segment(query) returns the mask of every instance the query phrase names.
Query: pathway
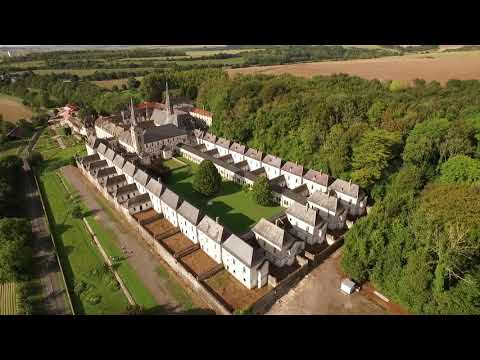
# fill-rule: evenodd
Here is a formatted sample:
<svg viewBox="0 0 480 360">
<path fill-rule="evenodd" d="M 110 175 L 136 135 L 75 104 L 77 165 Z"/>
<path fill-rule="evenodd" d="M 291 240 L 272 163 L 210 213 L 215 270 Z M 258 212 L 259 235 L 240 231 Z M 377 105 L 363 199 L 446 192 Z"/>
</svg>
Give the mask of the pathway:
<svg viewBox="0 0 480 360">
<path fill-rule="evenodd" d="M 42 286 L 43 299 L 42 300 L 42 308 L 47 314 L 58 315 L 71 314 L 70 306 L 67 299 L 65 286 L 63 280 L 45 215 L 38 190 L 34 179 L 27 162 L 24 160 L 24 170 L 25 174 L 24 179 L 25 192 L 29 218 L 31 221 L 33 237 L 33 266 L 35 278 L 39 280 Z M 25 152 L 25 157 L 29 154 L 40 134 L 41 131 L 34 135 L 31 142 Z"/>
<path fill-rule="evenodd" d="M 138 235 L 112 219 L 97 201 L 94 194 L 97 190 L 93 185 L 89 184 L 77 168 L 71 166 L 67 166 L 61 169 L 62 173 L 65 177 L 79 193 L 82 199 L 87 206 L 94 214 L 96 220 L 115 234 L 115 239 L 119 247 L 125 246 L 128 251 L 133 251 L 133 255 L 129 256 L 127 260 L 159 305 L 164 305 L 179 311 L 181 311 L 178 304 L 169 293 L 165 285 L 160 278 L 156 270 L 159 265 L 159 261 L 144 241 L 140 239 Z"/>
</svg>

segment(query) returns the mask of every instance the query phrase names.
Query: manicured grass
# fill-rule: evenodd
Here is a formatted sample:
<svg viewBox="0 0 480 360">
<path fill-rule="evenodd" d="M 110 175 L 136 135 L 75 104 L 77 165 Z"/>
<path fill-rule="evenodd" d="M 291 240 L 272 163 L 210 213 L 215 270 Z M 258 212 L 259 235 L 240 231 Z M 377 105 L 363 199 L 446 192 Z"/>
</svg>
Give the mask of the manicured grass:
<svg viewBox="0 0 480 360">
<path fill-rule="evenodd" d="M 164 165 L 171 170 L 173 170 L 184 167 L 186 165 L 181 163 L 181 162 L 174 158 L 167 160 L 163 162 Z"/>
<path fill-rule="evenodd" d="M 230 181 L 223 181 L 219 194 L 211 198 L 206 198 L 193 190 L 193 174 L 199 166 L 182 157 L 180 160 L 188 164 L 188 166 L 173 170 L 167 181 L 168 186 L 175 192 L 185 199 L 201 209 L 208 215 L 214 219 L 218 216 L 221 223 L 227 226 L 231 231 L 241 235 L 262 218 L 269 218 L 283 211 L 281 206 L 266 207 L 256 204 L 251 195 L 251 191 L 244 191 L 240 185 Z"/>
<path fill-rule="evenodd" d="M 172 277 L 162 266 L 158 266 L 156 270 L 160 278 L 164 280 L 166 287 L 169 292 L 181 306 L 185 312 L 194 309 L 194 305 L 193 301 L 189 295 L 179 283 L 174 279 Z"/>
</svg>

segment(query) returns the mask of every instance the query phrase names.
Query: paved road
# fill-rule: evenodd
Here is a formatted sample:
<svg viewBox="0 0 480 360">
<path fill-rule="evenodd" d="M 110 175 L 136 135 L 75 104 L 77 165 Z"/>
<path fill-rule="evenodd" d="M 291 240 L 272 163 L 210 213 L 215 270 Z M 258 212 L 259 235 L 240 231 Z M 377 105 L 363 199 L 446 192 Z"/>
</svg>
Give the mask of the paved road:
<svg viewBox="0 0 480 360">
<path fill-rule="evenodd" d="M 159 260 L 152 252 L 148 246 L 129 226 L 121 225 L 109 216 L 98 202 L 93 194 L 96 192 L 100 196 L 97 189 L 91 184 L 85 178 L 76 167 L 68 166 L 62 168 L 62 172 L 69 182 L 74 186 L 89 209 L 93 212 L 95 219 L 107 228 L 115 233 L 117 245 L 121 246 L 125 246 L 128 251 L 133 251 L 133 255 L 129 256 L 127 260 L 155 299 L 159 305 L 163 305 L 175 311 L 180 311 L 182 310 L 170 294 L 165 285 L 157 274 L 156 269 L 159 265 Z"/>
<path fill-rule="evenodd" d="M 71 314 L 70 307 L 66 295 L 66 290 L 61 276 L 60 267 L 58 263 L 40 198 L 33 176 L 29 169 L 27 162 L 24 162 L 24 184 L 29 218 L 31 222 L 33 235 L 33 258 L 34 262 L 33 266 L 35 278 L 39 280 L 42 286 L 43 299 L 42 300 L 42 312 L 51 315 L 60 315 Z M 24 154 L 27 155 L 40 135 L 39 132 L 32 140 Z"/>
<path fill-rule="evenodd" d="M 273 305 L 268 314 L 275 315 L 293 315 L 297 314 L 302 315 L 314 314 L 319 315 L 346 315 L 350 314 L 365 315 L 376 315 L 389 314 L 386 310 L 369 298 L 360 293 L 355 293 L 351 295 L 346 295 L 340 292 L 339 288 L 342 276 L 338 268 L 338 262 L 342 247 L 335 252 L 329 258 L 310 273 L 282 298 Z"/>
</svg>

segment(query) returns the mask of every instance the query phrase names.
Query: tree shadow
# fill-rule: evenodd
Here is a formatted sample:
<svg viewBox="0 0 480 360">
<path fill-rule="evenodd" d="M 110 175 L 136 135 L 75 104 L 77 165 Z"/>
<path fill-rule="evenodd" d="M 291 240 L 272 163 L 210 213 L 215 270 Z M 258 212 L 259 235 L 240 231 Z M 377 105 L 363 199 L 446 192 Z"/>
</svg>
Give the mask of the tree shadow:
<svg viewBox="0 0 480 360">
<path fill-rule="evenodd" d="M 140 308 L 135 309 L 127 310 L 122 314 L 127 315 L 217 315 L 213 310 L 205 308 L 197 308 L 185 310 L 179 310 L 178 307 L 167 305 L 157 305 L 153 307 L 148 309 L 138 309 Z"/>
</svg>

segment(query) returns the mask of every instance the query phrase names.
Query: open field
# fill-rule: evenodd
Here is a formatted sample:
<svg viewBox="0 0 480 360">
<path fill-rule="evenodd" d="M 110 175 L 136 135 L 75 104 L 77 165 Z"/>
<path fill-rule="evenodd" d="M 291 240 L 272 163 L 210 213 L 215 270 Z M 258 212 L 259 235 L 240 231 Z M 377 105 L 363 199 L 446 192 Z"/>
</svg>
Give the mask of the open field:
<svg viewBox="0 0 480 360">
<path fill-rule="evenodd" d="M 127 68 L 109 69 L 99 68 L 77 69 L 48 69 L 34 70 L 33 73 L 42 75 L 56 73 L 54 74 L 63 73 L 72 74 L 80 76 L 91 75 L 95 73 L 96 71 L 101 72 L 109 73 L 110 72 L 135 72 L 139 71 L 152 70 L 152 68 L 148 67 L 146 68 L 141 67 L 137 68 Z"/>
<path fill-rule="evenodd" d="M 15 282 L 10 282 L 10 283 L 0 284 L 0 315 L 15 315 L 17 311 L 16 300 Z"/>
<path fill-rule="evenodd" d="M 117 79 L 98 81 L 92 81 L 92 83 L 93 83 L 100 87 L 108 89 L 112 89 L 115 85 L 120 88 L 123 85 L 127 85 L 128 81 L 128 78 L 124 78 L 122 79 Z M 140 76 L 142 77 L 136 77 L 136 79 L 140 81 L 144 77 Z"/>
<path fill-rule="evenodd" d="M 167 181 L 168 186 L 183 198 L 204 211 L 208 215 L 214 219 L 220 216 L 220 222 L 227 226 L 233 232 L 240 234 L 246 231 L 258 221 L 262 217 L 269 218 L 279 213 L 283 210 L 280 206 L 266 207 L 256 204 L 249 194 L 244 192 L 241 186 L 230 181 L 223 181 L 220 192 L 212 198 L 208 199 L 193 190 L 193 175 L 198 166 L 181 157 L 180 160 L 190 165 L 173 170 Z"/>
<path fill-rule="evenodd" d="M 4 120 L 10 121 L 14 122 L 21 119 L 26 119 L 26 120 L 30 119 L 33 113 L 30 109 L 22 104 L 22 100 L 18 98 L 2 94 L 0 94 L 0 114 L 2 114 Z"/>
<path fill-rule="evenodd" d="M 462 80 L 475 79 L 480 80 L 480 51 L 467 51 L 463 52 L 434 52 L 427 54 L 417 54 L 370 59 L 339 61 L 331 61 L 281 65 L 232 69 L 226 71 L 231 75 L 240 74 L 270 74 L 274 75 L 289 74 L 310 78 L 317 75 L 331 75 L 335 73 L 344 73 L 368 79 L 391 80 L 399 80 L 407 83 L 419 78 L 429 81 L 436 80 L 444 84 L 450 79 L 457 79 Z"/>
</svg>

